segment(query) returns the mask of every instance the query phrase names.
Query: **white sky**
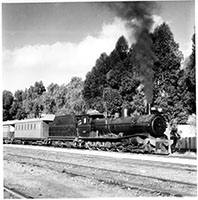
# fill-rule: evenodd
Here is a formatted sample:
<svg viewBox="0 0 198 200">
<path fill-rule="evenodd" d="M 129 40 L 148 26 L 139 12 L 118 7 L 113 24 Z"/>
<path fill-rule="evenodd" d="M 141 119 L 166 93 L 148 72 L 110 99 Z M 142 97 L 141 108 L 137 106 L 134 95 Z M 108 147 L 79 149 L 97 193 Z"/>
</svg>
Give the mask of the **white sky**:
<svg viewBox="0 0 198 200">
<path fill-rule="evenodd" d="M 34 84 L 38 80 L 42 80 L 45 86 L 48 86 L 51 82 L 60 84 L 67 83 L 75 76 L 81 77 L 84 79 L 87 72 L 91 70 L 94 65 L 97 58 L 99 58 L 100 54 L 104 52 L 108 54 L 113 50 L 118 39 L 122 35 L 128 38 L 127 30 L 123 24 L 119 19 L 115 19 L 115 21 L 111 24 L 104 24 L 102 28 L 97 37 L 89 35 L 78 43 L 64 42 L 57 42 L 50 45 L 46 44 L 26 45 L 21 48 L 17 48 L 13 50 L 4 50 L 3 55 L 3 65 L 7 67 L 3 67 L 3 83 L 8 90 L 25 89 L 25 87 L 29 88 L 29 86 Z"/>
</svg>

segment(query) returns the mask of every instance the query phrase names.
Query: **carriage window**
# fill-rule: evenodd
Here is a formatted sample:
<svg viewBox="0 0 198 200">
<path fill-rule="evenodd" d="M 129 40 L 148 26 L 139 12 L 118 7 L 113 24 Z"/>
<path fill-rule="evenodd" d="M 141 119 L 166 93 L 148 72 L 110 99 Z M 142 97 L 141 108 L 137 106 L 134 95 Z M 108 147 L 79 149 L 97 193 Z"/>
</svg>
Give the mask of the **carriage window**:
<svg viewBox="0 0 198 200">
<path fill-rule="evenodd" d="M 36 124 L 34 124 L 34 129 L 36 129 Z"/>
<path fill-rule="evenodd" d="M 32 129 L 32 123 L 30 127 L 31 127 L 30 129 L 32 130 Z"/>
<path fill-rule="evenodd" d="M 27 130 L 29 130 L 29 124 L 27 124 Z"/>
</svg>

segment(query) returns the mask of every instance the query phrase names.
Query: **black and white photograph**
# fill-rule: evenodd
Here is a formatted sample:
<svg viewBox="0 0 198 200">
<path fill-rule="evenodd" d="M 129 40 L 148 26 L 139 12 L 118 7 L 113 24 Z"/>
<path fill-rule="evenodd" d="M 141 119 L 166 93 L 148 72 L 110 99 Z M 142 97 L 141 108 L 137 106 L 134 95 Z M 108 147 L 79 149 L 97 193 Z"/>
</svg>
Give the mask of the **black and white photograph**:
<svg viewBox="0 0 198 200">
<path fill-rule="evenodd" d="M 197 198 L 197 168 L 196 87 L 196 7 L 197 2 L 193 0 L 123 1 L 43 1 L 39 0 L 31 1 L 1 0 L 2 43 L 2 84 L 1 88 L 2 102 L 1 129 L 3 134 L 1 147 L 2 161 L 2 178 L 1 199 L 99 199 L 172 198 Z"/>
</svg>

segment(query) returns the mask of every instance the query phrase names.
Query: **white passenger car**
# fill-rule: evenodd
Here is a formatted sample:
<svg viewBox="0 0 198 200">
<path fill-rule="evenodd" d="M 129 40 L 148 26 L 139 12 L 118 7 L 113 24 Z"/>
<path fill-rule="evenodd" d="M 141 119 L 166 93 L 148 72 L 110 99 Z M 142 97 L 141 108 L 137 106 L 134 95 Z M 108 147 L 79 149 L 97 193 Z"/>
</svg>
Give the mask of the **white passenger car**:
<svg viewBox="0 0 198 200">
<path fill-rule="evenodd" d="M 36 118 L 32 119 L 20 120 L 15 123 L 15 140 L 28 141 L 42 141 L 46 139 L 49 135 L 49 122 L 53 121 L 51 120 L 47 120 L 40 118 Z"/>
</svg>

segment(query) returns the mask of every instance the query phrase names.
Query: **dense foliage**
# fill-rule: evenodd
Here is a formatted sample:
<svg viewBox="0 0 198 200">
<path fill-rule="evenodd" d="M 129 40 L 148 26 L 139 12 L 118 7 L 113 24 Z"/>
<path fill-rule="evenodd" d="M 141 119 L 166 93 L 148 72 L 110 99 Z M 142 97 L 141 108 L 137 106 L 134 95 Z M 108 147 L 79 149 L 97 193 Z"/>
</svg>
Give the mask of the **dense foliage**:
<svg viewBox="0 0 198 200">
<path fill-rule="evenodd" d="M 88 72 L 84 84 L 83 95 L 86 102 L 88 108 L 96 109 L 102 112 L 107 112 L 111 114 L 121 111 L 123 107 L 131 107 L 134 98 L 137 93 L 137 89 L 141 82 L 137 72 L 137 68 L 135 62 L 132 62 L 133 57 L 131 55 L 130 49 L 126 40 L 122 35 L 118 40 L 114 49 L 108 57 L 104 52 L 97 61 L 91 72 Z"/>
<path fill-rule="evenodd" d="M 55 114 L 59 115 L 73 113 L 78 114 L 82 113 L 85 109 L 85 103 L 82 97 L 82 93 L 83 83 L 82 79 L 74 77 L 69 84 L 66 85 L 64 84 L 60 86 L 57 84 L 50 84 L 46 90 L 42 82 L 42 81 L 36 83 L 28 89 L 25 89 L 25 91 L 17 90 L 14 95 L 8 91 L 3 91 L 3 120 L 21 119 L 28 118 L 40 117 L 42 113 L 49 114 Z"/>
<path fill-rule="evenodd" d="M 195 57 L 196 53 L 195 52 L 195 45 L 196 47 L 195 40 L 195 33 L 192 38 L 193 45 L 192 48 L 192 52 L 188 60 L 185 64 L 184 69 L 182 69 L 180 73 L 181 73 L 179 81 L 179 91 L 181 92 L 181 96 L 179 104 L 180 104 L 180 111 L 178 108 L 177 112 L 179 113 L 180 120 L 182 120 L 182 122 L 186 121 L 186 120 L 189 115 L 193 115 L 192 116 L 196 113 L 196 80 Z"/>
<path fill-rule="evenodd" d="M 174 37 L 167 24 L 163 23 L 162 25 L 156 28 L 153 34 L 154 51 L 157 59 L 154 65 L 154 72 L 155 70 L 154 77 L 154 104 L 159 106 L 163 108 L 163 110 L 166 114 L 167 118 L 170 120 L 175 119 L 177 116 L 178 103 L 182 97 L 180 92 L 178 89 L 178 84 L 180 73 L 180 68 L 181 62 L 183 57 L 181 51 L 179 51 L 179 45 L 174 41 Z"/>
<path fill-rule="evenodd" d="M 182 69 L 181 62 L 183 58 L 182 53 L 179 49 L 179 45 L 175 42 L 173 34 L 167 24 L 165 23 L 157 27 L 152 34 L 149 34 L 147 39 L 151 48 L 152 52 L 140 52 L 140 46 L 147 50 L 145 43 L 138 41 L 130 47 L 124 36 L 120 37 L 110 55 L 102 53 L 96 62 L 91 71 L 87 73 L 85 81 L 77 77 L 72 78 L 69 84 L 60 85 L 52 83 L 46 89 L 41 81 L 36 83 L 28 89 L 23 90 L 18 90 L 13 94 L 8 91 L 3 91 L 3 120 L 20 119 L 38 117 L 43 113 L 60 115 L 71 113 L 79 114 L 84 113 L 90 109 L 95 109 L 101 112 L 105 112 L 112 114 L 119 112 L 124 108 L 129 108 L 135 114 L 140 114 L 144 112 L 146 102 L 162 107 L 167 120 L 171 121 L 175 120 L 179 123 L 187 122 L 188 116 L 196 113 L 196 95 L 195 66 L 195 33 L 192 38 L 193 44 L 192 53 Z M 148 93 L 152 94 L 148 99 Z M 153 84 L 148 85 L 148 81 Z"/>
</svg>

